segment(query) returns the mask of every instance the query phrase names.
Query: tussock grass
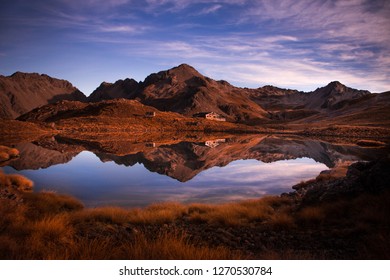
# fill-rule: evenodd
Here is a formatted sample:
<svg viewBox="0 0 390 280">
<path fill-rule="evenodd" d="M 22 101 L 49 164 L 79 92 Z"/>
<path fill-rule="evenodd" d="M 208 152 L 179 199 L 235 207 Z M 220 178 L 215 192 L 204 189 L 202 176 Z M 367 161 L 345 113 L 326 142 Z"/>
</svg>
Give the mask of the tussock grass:
<svg viewBox="0 0 390 280">
<path fill-rule="evenodd" d="M 131 215 L 130 222 L 137 224 L 162 224 L 171 222 L 187 214 L 188 208 L 184 205 L 177 203 L 172 202 L 170 203 L 165 203 L 153 204 L 148 207 L 144 209 L 136 209 L 130 210 Z"/>
<path fill-rule="evenodd" d="M 0 151 L 0 162 L 9 160 L 10 157 L 9 156 L 6 152 Z"/>
<path fill-rule="evenodd" d="M 309 206 L 307 207 L 302 209 L 299 213 L 297 219 L 301 222 L 311 224 L 316 223 L 320 223 L 324 220 L 326 215 L 322 207 L 313 206 Z"/>
<path fill-rule="evenodd" d="M 41 217 L 51 216 L 65 212 L 80 210 L 84 207 L 82 203 L 76 199 L 70 196 L 58 194 L 50 192 L 42 192 L 38 193 L 24 193 L 25 204 L 29 207 L 28 217 L 32 219 L 38 219 Z"/>
<path fill-rule="evenodd" d="M 29 209 L 22 205 L 3 205 L 0 209 L 3 213 L 0 219 L 0 258 L 5 259 L 238 259 L 243 257 L 240 253 L 221 246 L 217 247 L 199 246 L 191 242 L 185 233 L 177 230 L 170 231 L 162 230 L 151 236 L 138 231 L 128 234 L 121 237 L 120 233 L 126 230 L 124 226 L 130 219 L 132 211 L 116 208 L 91 209 L 45 215 L 40 218 L 28 219 L 26 213 Z M 84 227 L 90 230 L 84 235 L 79 233 Z"/>
<path fill-rule="evenodd" d="M 129 222 L 130 216 L 129 211 L 125 209 L 117 207 L 104 207 L 100 208 L 90 209 L 86 209 L 83 211 L 78 211 L 72 215 L 72 224 L 93 223 L 99 223 L 97 222 L 108 224 L 119 224 L 121 225 Z"/>
<path fill-rule="evenodd" d="M 132 243 L 130 247 L 132 252 L 132 256 L 128 256 L 133 259 L 165 259 L 169 260 L 176 259 L 218 259 L 241 259 L 244 257 L 238 252 L 233 251 L 221 246 L 213 248 L 204 246 L 197 246 L 190 242 L 185 233 L 179 232 L 175 232 L 171 233 L 167 232 L 162 232 L 154 239 L 147 238 L 142 235 L 138 235 L 134 243 Z"/>
<path fill-rule="evenodd" d="M 25 177 L 21 175 L 15 174 L 4 174 L 0 168 L 0 187 L 4 189 L 5 188 L 11 188 L 20 191 L 28 191 L 32 190 L 34 184 L 32 181 Z"/>
<path fill-rule="evenodd" d="M 229 203 L 217 205 L 211 205 L 193 204 L 188 206 L 189 219 L 194 222 L 201 223 L 218 224 L 228 226 L 242 226 L 257 222 L 265 222 L 279 226 L 285 221 L 287 226 L 292 226 L 292 221 L 288 221 L 286 217 L 291 210 L 292 202 L 286 198 L 276 197 L 270 196 L 255 200 L 251 200 L 235 203 Z"/>
<path fill-rule="evenodd" d="M 240 259 L 244 257 L 238 251 L 233 251 L 221 246 L 212 248 L 204 246 L 198 246 L 190 242 L 185 233 L 175 232 L 166 232 L 163 231 L 153 238 L 149 237 L 142 233 L 137 234 L 133 239 L 126 239 L 118 241 L 115 237 L 109 236 L 99 238 L 91 239 L 84 238 L 75 240 L 76 246 L 70 246 L 67 251 L 59 252 L 61 259 L 152 259 L 218 259 Z"/>
<path fill-rule="evenodd" d="M 19 200 L 0 197 L 0 258 L 5 259 L 240 259 L 246 256 L 229 242 L 222 246 L 215 246 L 213 242 L 200 245 L 195 241 L 201 236 L 194 236 L 190 229 L 196 225 L 201 228 L 222 229 L 221 234 L 229 233 L 227 229 L 239 232 L 255 227 L 257 233 L 270 231 L 274 241 L 264 243 L 266 247 L 257 252 L 256 258 L 277 259 L 302 259 L 327 258 L 327 251 L 313 251 L 291 247 L 274 247 L 279 233 L 292 236 L 311 232 L 326 232 L 326 237 L 356 243 L 356 258 L 381 258 L 388 259 L 390 250 L 389 215 L 390 191 L 386 191 L 380 195 L 365 193 L 347 199 L 342 197 L 329 201 L 320 202 L 316 205 L 298 207 L 295 201 L 287 197 L 270 196 L 254 200 L 216 205 L 206 204 L 158 203 L 145 208 L 128 209 L 113 207 L 85 209 L 81 203 L 72 197 L 48 192 L 35 193 L 21 192 L 13 188 L 23 198 Z M 16 184 L 23 184 L 23 178 L 1 174 L 0 190 Z M 215 233 L 218 239 L 217 229 Z"/>
<path fill-rule="evenodd" d="M 7 161 L 18 156 L 19 156 L 19 151 L 17 149 L 13 148 L 12 148 L 5 146 L 0 145 L 0 162 L 5 161 Z"/>
<path fill-rule="evenodd" d="M 8 199 L 0 198 L 0 259 L 7 259 L 237 259 L 242 257 L 239 253 L 228 248 L 201 246 L 194 244 L 183 231 L 174 229 L 168 230 L 163 227 L 153 235 L 147 234 L 138 230 L 129 230 L 133 225 L 155 225 L 169 223 L 188 214 L 188 207 L 177 203 L 167 203 L 155 204 L 143 209 L 126 209 L 115 207 L 108 207 L 92 209 L 84 209 L 82 204 L 74 198 L 50 192 L 43 192 L 39 193 L 21 193 L 24 202 Z M 14 183 L 31 182 L 22 176 L 3 175 L 0 187 L 3 189 Z"/>
</svg>

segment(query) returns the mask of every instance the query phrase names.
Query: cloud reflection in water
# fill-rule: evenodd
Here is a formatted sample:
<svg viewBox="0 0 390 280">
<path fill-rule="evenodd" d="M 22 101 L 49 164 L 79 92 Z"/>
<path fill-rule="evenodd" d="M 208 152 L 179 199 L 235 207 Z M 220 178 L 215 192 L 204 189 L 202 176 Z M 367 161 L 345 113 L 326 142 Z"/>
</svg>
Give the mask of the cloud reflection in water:
<svg viewBox="0 0 390 280">
<path fill-rule="evenodd" d="M 284 160 L 271 163 L 265 163 L 255 160 L 237 160 L 224 167 L 214 167 L 202 172 L 189 181 L 182 183 L 167 176 L 151 172 L 139 163 L 129 167 L 118 165 L 113 162 L 102 162 L 93 153 L 84 151 L 78 155 L 71 161 L 65 164 L 54 165 L 46 169 L 32 170 L 26 170 L 18 172 L 32 179 L 35 183 L 35 190 L 53 190 L 59 193 L 67 193 L 80 199 L 88 206 L 114 205 L 123 206 L 144 206 L 154 202 L 169 201 L 217 203 L 245 199 L 256 198 L 268 194 L 278 194 L 291 191 L 291 186 L 301 181 L 315 177 L 323 170 L 328 169 L 325 165 L 308 158 L 303 158 L 291 160 Z M 5 171 L 9 173 L 16 173 L 12 168 L 6 166 Z"/>
</svg>

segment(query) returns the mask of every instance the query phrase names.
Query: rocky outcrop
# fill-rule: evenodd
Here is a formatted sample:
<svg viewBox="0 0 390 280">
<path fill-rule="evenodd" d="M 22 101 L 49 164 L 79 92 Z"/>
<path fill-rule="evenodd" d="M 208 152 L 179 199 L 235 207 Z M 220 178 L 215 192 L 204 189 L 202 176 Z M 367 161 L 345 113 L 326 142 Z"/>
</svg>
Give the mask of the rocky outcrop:
<svg viewBox="0 0 390 280">
<path fill-rule="evenodd" d="M 387 157 L 382 159 L 368 162 L 357 162 L 349 166 L 345 177 L 340 178 L 329 176 L 325 174 L 320 174 L 316 179 L 301 183 L 294 186 L 295 192 L 283 195 L 294 197 L 302 201 L 302 205 L 317 204 L 320 202 L 333 201 L 340 198 L 356 197 L 358 195 L 362 193 L 379 194 L 389 190 L 390 172 L 390 161 Z"/>
</svg>

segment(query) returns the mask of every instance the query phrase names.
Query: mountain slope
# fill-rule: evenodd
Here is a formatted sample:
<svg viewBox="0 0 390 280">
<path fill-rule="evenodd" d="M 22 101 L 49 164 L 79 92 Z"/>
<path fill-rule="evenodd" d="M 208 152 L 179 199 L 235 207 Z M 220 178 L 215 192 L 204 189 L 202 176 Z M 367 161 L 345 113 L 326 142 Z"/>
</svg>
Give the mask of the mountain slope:
<svg viewBox="0 0 390 280">
<path fill-rule="evenodd" d="M 74 137 L 75 135 L 95 138 L 102 133 L 106 138 L 109 133 L 122 133 L 125 137 L 134 136 L 135 134 L 144 135 L 171 133 L 171 137 L 175 137 L 179 134 L 194 131 L 200 132 L 205 131 L 244 132 L 255 132 L 260 131 L 256 128 L 247 126 L 242 124 L 238 124 L 227 122 L 220 122 L 198 118 L 189 118 L 174 112 L 162 112 L 153 107 L 145 105 L 136 100 L 118 99 L 91 103 L 86 103 L 75 101 L 62 101 L 37 108 L 19 117 L 18 120 L 36 123 L 42 123 L 56 129 L 61 134 Z"/>
<path fill-rule="evenodd" d="M 86 101 L 86 96 L 70 83 L 68 81 L 56 79 L 43 74 L 17 72 L 10 76 L 0 76 L 0 101 L 2 105 L 0 109 L 0 118 L 13 119 L 24 113 L 28 112 L 37 107 L 62 100 L 71 100 Z"/>
<path fill-rule="evenodd" d="M 333 124 L 339 124 L 370 125 L 375 124 L 389 126 L 390 122 L 384 121 L 390 119 L 390 101 L 387 93 L 376 94 L 365 90 L 359 90 L 348 87 L 335 80 L 324 87 L 318 88 L 311 92 L 302 92 L 286 89 L 282 89 L 270 86 L 248 91 L 250 98 L 268 111 L 272 120 L 276 122 L 302 123 Z"/>
<path fill-rule="evenodd" d="M 132 99 L 138 88 L 138 83 L 133 79 L 126 79 L 124 80 L 119 80 L 114 83 L 110 83 L 104 82 L 88 97 L 88 101 L 93 102 L 98 102 L 104 100 L 108 100 L 112 99 L 123 98 Z"/>
<path fill-rule="evenodd" d="M 250 123 L 257 123 L 268 119 L 268 114 L 263 108 L 251 100 L 244 89 L 237 88 L 224 81 L 216 81 L 204 76 L 192 67 L 186 64 L 182 64 L 174 68 L 149 75 L 145 80 L 137 85 L 133 81 L 130 87 L 126 88 L 123 81 L 119 81 L 112 85 L 107 85 L 101 86 L 91 94 L 90 100 L 96 101 L 115 98 L 121 98 L 136 99 L 146 105 L 152 106 L 162 111 L 169 111 L 176 112 L 191 117 L 195 114 L 205 112 L 215 112 L 221 115 L 230 121 Z"/>
<path fill-rule="evenodd" d="M 349 101 L 350 102 L 371 94 L 369 91 L 363 90 L 359 90 L 348 87 L 344 85 L 337 81 L 329 83 L 326 87 L 319 88 L 314 91 L 309 93 L 309 96 L 305 107 L 313 109 L 326 109 L 335 110 L 340 109 L 347 105 Z"/>
</svg>

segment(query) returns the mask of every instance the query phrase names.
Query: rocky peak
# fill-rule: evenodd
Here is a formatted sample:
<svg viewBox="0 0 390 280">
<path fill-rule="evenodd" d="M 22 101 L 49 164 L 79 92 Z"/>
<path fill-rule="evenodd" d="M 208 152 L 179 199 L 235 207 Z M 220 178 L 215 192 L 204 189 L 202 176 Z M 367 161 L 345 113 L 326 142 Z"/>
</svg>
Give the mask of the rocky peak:
<svg viewBox="0 0 390 280">
<path fill-rule="evenodd" d="M 168 70 L 157 72 L 159 73 L 154 73 L 148 76 L 143 83 L 145 87 L 154 84 L 177 84 L 189 82 L 191 80 L 203 81 L 203 82 L 207 79 L 201 74 L 193 67 L 186 64 L 182 64 L 178 66 Z"/>
<path fill-rule="evenodd" d="M 102 82 L 98 88 L 88 97 L 88 101 L 93 102 L 98 102 L 103 100 L 107 100 L 119 98 L 133 98 L 135 95 L 138 88 L 138 82 L 133 79 L 126 78 L 125 80 L 119 80 L 114 83 Z"/>
<path fill-rule="evenodd" d="M 343 84 L 338 81 L 332 81 L 326 86 L 325 87 L 326 90 L 333 93 L 342 93 L 346 91 L 347 89 L 347 87 Z"/>
<path fill-rule="evenodd" d="M 359 90 L 352 88 L 348 87 L 337 81 L 333 81 L 326 86 L 321 88 L 318 88 L 314 91 L 310 93 L 310 100 L 309 102 L 311 107 L 319 107 L 322 109 L 339 109 L 345 106 L 347 102 L 356 99 L 363 97 L 365 95 L 370 94 L 370 92 L 365 90 Z"/>
</svg>

